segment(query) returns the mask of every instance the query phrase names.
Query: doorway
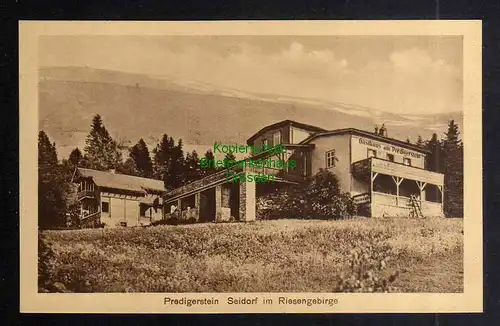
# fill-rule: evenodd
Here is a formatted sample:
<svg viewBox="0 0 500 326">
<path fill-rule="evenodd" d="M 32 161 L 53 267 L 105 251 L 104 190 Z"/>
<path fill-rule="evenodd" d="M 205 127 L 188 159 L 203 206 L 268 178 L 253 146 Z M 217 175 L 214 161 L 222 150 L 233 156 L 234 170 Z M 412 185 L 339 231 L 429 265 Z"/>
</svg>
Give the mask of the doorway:
<svg viewBox="0 0 500 326">
<path fill-rule="evenodd" d="M 215 221 L 216 213 L 215 191 L 215 187 L 201 192 L 200 195 L 200 203 L 199 222 L 210 222 Z"/>
</svg>

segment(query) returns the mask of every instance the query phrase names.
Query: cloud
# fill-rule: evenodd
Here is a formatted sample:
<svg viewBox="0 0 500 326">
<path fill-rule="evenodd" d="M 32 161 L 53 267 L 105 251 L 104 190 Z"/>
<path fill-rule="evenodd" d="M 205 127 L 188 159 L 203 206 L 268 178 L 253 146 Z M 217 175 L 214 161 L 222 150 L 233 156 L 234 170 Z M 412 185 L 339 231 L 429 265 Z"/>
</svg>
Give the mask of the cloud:
<svg viewBox="0 0 500 326">
<path fill-rule="evenodd" d="M 65 40 L 59 39 L 41 48 L 41 62 L 45 65 L 75 65 L 163 76 L 185 83 L 192 80 L 227 88 L 238 89 L 244 92 L 254 92 L 356 104 L 395 113 L 437 113 L 462 110 L 462 83 L 461 70 L 450 64 L 443 58 L 431 57 L 428 49 L 414 47 L 405 49 L 387 50 L 385 56 L 372 57 L 370 48 L 352 48 L 358 58 L 358 63 L 353 63 L 348 54 L 338 55 L 334 45 L 325 44 L 323 48 L 309 48 L 302 42 L 295 40 L 271 50 L 263 43 L 234 40 L 230 42 L 213 39 L 208 43 L 198 42 L 194 39 L 186 39 L 174 46 L 152 39 L 140 38 L 128 39 L 110 38 L 105 42 L 95 39 L 78 39 L 73 37 Z"/>
</svg>

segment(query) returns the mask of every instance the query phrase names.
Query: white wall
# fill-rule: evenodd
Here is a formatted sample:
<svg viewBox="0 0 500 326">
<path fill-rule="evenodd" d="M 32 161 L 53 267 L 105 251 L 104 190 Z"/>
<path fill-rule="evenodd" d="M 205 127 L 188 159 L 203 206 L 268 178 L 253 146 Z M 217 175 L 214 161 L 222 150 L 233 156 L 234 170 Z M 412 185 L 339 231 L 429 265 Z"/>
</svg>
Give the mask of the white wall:
<svg viewBox="0 0 500 326">
<path fill-rule="evenodd" d="M 342 191 L 347 192 L 351 190 L 350 158 L 350 148 L 349 144 L 350 140 L 350 135 L 347 134 L 343 135 L 336 135 L 319 137 L 311 141 L 310 143 L 315 145 L 312 155 L 311 161 L 312 167 L 312 175 L 316 174 L 320 168 L 326 169 L 326 151 L 335 150 L 335 157 L 338 159 L 335 163 L 335 167 L 329 168 L 328 171 L 332 172 L 338 177 Z"/>
</svg>

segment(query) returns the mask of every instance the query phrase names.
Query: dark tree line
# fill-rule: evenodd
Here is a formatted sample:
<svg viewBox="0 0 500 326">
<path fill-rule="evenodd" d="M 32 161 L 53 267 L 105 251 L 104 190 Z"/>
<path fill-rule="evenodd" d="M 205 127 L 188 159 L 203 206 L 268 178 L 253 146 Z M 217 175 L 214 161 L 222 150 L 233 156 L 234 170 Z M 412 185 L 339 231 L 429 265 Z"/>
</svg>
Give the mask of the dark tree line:
<svg viewBox="0 0 500 326">
<path fill-rule="evenodd" d="M 163 180 L 166 189 L 170 190 L 199 179 L 218 170 L 214 168 L 204 169 L 200 168 L 198 153 L 194 150 L 184 155 L 182 138 L 176 142 L 165 133 L 154 149 L 150 152 L 146 143 L 142 138 L 128 150 L 128 155 L 124 160 L 123 155 L 127 148 L 111 137 L 104 124 L 100 115 L 96 115 L 93 119 L 83 152 L 79 148 L 75 148 L 70 154 L 68 158 L 58 162 L 55 143 L 51 142 L 44 131 L 40 131 L 38 144 L 39 160 L 39 227 L 44 229 L 66 226 L 68 215 L 73 216 L 77 204 L 75 187 L 70 182 L 76 167 L 87 168 L 104 171 L 114 170 L 118 173 L 154 179 Z M 214 160 L 214 155 L 209 149 L 204 156 L 207 160 Z"/>
<path fill-rule="evenodd" d="M 105 171 L 114 170 L 119 173 L 162 180 L 167 190 L 171 190 L 221 170 L 221 168 L 213 167 L 206 169 L 200 169 L 198 152 L 194 151 L 184 154 L 182 138 L 176 141 L 165 133 L 154 149 L 150 152 L 146 143 L 142 138 L 128 150 L 128 156 L 123 160 L 124 146 L 112 138 L 104 125 L 101 117 L 97 114 L 93 119 L 83 152 L 78 148 L 74 149 L 66 160 L 58 161 L 55 143 L 51 142 L 43 130 L 39 132 L 38 146 L 39 152 L 39 226 L 44 229 L 65 226 L 68 219 L 68 213 L 72 216 L 77 205 L 76 192 L 70 181 L 76 167 L 82 167 Z M 426 158 L 426 169 L 445 174 L 444 210 L 447 216 L 463 216 L 463 146 L 457 124 L 452 120 L 444 137 L 440 140 L 435 132 L 429 140 L 425 141 L 419 136 L 415 144 L 430 151 Z M 214 154 L 209 149 L 203 156 L 208 160 L 215 160 Z M 387 129 L 383 126 L 375 131 L 380 135 L 387 135 Z M 228 153 L 224 159 L 235 160 L 233 153 Z"/>
<path fill-rule="evenodd" d="M 419 134 L 414 144 L 431 152 L 426 155 L 425 166 L 427 170 L 445 174 L 444 187 L 444 211 L 446 216 L 451 217 L 463 217 L 463 145 L 458 126 L 453 119 L 448 123 L 448 130 L 444 133 L 444 137 L 440 138 L 434 132 L 429 140 L 424 141 Z M 380 135 L 387 135 L 387 130 L 383 124 L 379 129 L 376 125 L 373 132 Z M 405 143 L 412 144 L 408 136 Z"/>
<path fill-rule="evenodd" d="M 426 156 L 426 160 L 425 164 L 427 169 L 439 173 L 443 173 L 445 177 L 444 182 L 444 209 L 446 216 L 453 217 L 463 217 L 463 164 L 464 158 L 463 143 L 460 138 L 460 134 L 458 126 L 453 119 L 448 123 L 448 130 L 441 139 L 434 132 L 429 140 L 423 141 L 419 135 L 415 144 L 420 147 L 427 149 L 431 153 Z"/>
</svg>

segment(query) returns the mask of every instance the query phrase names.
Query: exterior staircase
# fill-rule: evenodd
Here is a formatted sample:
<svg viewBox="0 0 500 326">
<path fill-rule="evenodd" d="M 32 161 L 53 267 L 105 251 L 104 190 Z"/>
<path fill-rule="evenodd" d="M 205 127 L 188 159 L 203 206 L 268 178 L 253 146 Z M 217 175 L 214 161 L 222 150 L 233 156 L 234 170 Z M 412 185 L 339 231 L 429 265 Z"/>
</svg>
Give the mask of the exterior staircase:
<svg viewBox="0 0 500 326">
<path fill-rule="evenodd" d="M 408 204 L 410 211 L 410 215 L 408 216 L 415 218 L 422 218 L 424 217 L 421 210 L 420 203 L 416 196 L 415 195 L 411 195 Z"/>
</svg>

